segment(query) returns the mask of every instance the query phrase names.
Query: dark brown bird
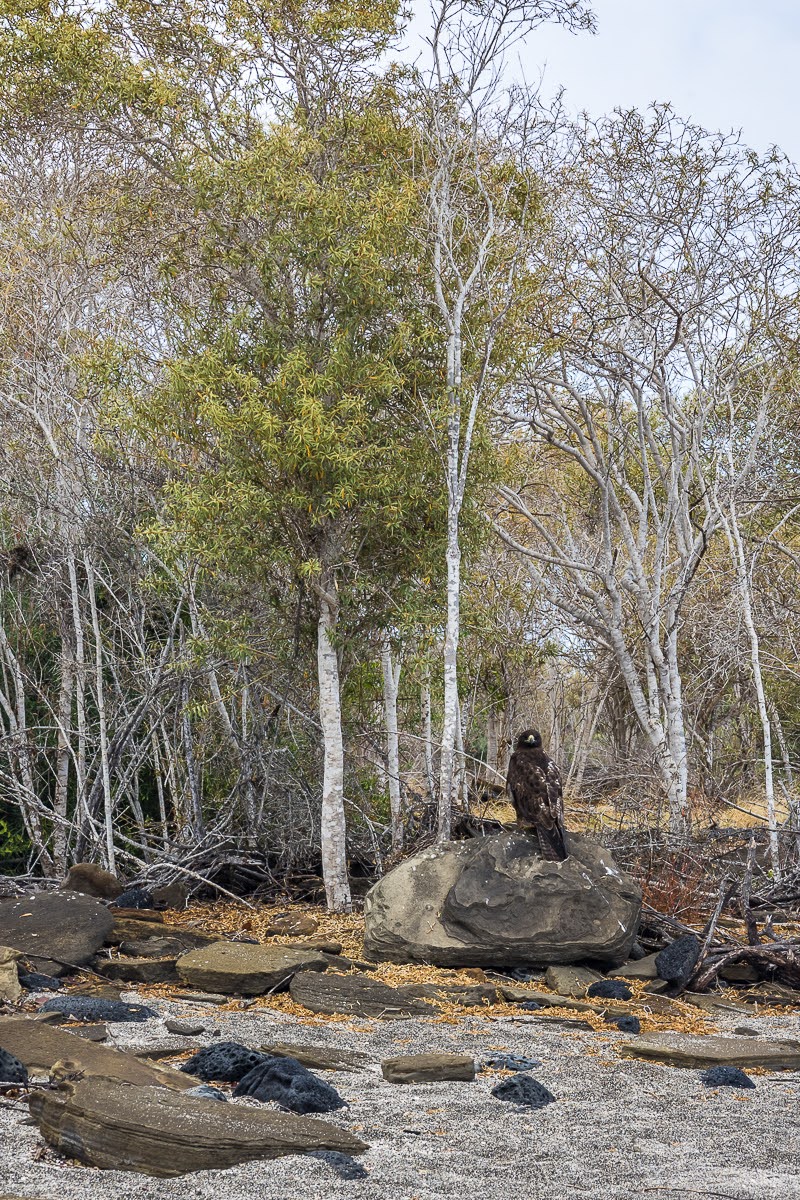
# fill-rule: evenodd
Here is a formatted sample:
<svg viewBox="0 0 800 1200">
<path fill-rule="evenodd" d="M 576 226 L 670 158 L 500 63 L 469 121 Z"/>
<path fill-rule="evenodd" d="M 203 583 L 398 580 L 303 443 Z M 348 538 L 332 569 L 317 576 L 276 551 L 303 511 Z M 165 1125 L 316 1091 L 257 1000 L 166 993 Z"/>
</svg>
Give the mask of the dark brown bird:
<svg viewBox="0 0 800 1200">
<path fill-rule="evenodd" d="M 510 761 L 507 779 L 507 786 L 520 826 L 536 831 L 542 856 L 549 861 L 563 861 L 567 856 L 563 820 L 563 802 L 561 777 L 556 765 L 543 749 L 541 735 L 538 730 L 528 729 L 520 734 Z"/>
</svg>

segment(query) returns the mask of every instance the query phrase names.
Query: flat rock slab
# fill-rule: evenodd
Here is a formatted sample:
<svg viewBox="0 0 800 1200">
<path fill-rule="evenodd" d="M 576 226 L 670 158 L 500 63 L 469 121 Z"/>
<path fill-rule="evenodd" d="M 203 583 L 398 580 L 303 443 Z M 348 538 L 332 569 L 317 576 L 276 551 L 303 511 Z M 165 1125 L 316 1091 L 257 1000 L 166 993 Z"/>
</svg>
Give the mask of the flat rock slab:
<svg viewBox="0 0 800 1200">
<path fill-rule="evenodd" d="M 113 926 L 113 917 L 100 901 L 77 892 L 62 891 L 53 893 L 39 893 L 25 897 L 0 899 L 0 927 L 3 944 L 19 951 L 39 972 L 56 976 L 66 974 L 75 968 L 88 964 L 104 943 Z"/>
<path fill-rule="evenodd" d="M 473 1081 L 476 1073 L 476 1065 L 474 1059 L 469 1056 L 443 1053 L 431 1053 L 388 1058 L 382 1061 L 381 1066 L 383 1077 L 389 1082 L 403 1084 L 445 1081 Z"/>
<path fill-rule="evenodd" d="M 100 1076 L 139 1085 L 153 1085 L 185 1092 L 196 1082 L 188 1075 L 173 1069 L 154 1067 L 127 1053 L 89 1041 L 61 1027 L 23 1018 L 0 1019 L 0 1045 L 24 1063 L 30 1075 L 36 1076 L 47 1075 L 56 1062 L 64 1060 L 76 1063 L 76 1069 L 88 1076 Z"/>
<path fill-rule="evenodd" d="M 193 987 L 226 994 L 256 995 L 274 991 L 286 991 L 294 974 L 301 971 L 309 973 L 326 971 L 329 961 L 316 950 L 301 950 L 282 946 L 218 941 L 209 946 L 191 951 L 179 958 L 176 965 L 178 974 L 183 981 Z"/>
<path fill-rule="evenodd" d="M 664 1032 L 644 1035 L 631 1043 L 625 1043 L 618 1048 L 621 1056 L 643 1058 L 678 1067 L 701 1068 L 719 1065 L 794 1070 L 800 1069 L 800 1041 L 775 1041 L 711 1035 L 706 1036 Z"/>
<path fill-rule="evenodd" d="M 658 953 L 654 953 L 637 960 L 628 962 L 621 967 L 613 971 L 614 977 L 618 978 L 640 980 L 653 980 L 659 978 L 656 963 Z"/>
<path fill-rule="evenodd" d="M 137 944 L 158 943 L 166 941 L 179 947 L 179 953 L 185 953 L 191 950 L 212 944 L 220 940 L 218 935 L 204 934 L 174 926 L 139 920 L 134 918 L 122 918 L 116 917 L 110 934 L 106 941 L 106 945 L 116 945 L 126 942 Z"/>
<path fill-rule="evenodd" d="M 576 997 L 584 997 L 588 988 L 592 983 L 599 981 L 604 977 L 597 972 L 588 968 L 571 966 L 555 965 L 548 968 L 545 977 L 545 985 L 563 996 Z"/>
<path fill-rule="evenodd" d="M 464 1007 L 486 1007 L 496 1004 L 499 999 L 499 988 L 495 985 L 487 983 L 470 985 L 434 984 L 405 985 L 397 990 L 401 995 L 415 999 L 430 999 L 445 1003 L 458 1005 Z"/>
<path fill-rule="evenodd" d="M 46 1141 L 64 1154 L 101 1169 L 133 1171 L 164 1178 L 210 1169 L 218 1170 L 256 1159 L 267 1159 L 321 1148 L 351 1155 L 367 1150 L 366 1144 L 353 1135 L 319 1119 L 231 1104 L 215 1104 L 152 1086 L 135 1086 L 103 1079 L 80 1080 L 71 1090 L 35 1093 L 30 1100 L 30 1112 Z"/>
<path fill-rule="evenodd" d="M 401 1019 L 417 1016 L 435 1016 L 437 1010 L 423 1001 L 404 996 L 399 990 L 365 976 L 357 975 L 320 974 L 304 971 L 293 976 L 289 989 L 293 999 L 299 1004 L 313 1012 L 332 1014 L 348 1014 L 386 1019 Z"/>
<path fill-rule="evenodd" d="M 93 968 L 105 978 L 132 983 L 148 983 L 177 982 L 179 977 L 176 968 L 177 958 L 173 955 L 165 957 L 152 957 L 138 958 L 121 956 L 108 959 L 95 959 Z"/>
<path fill-rule="evenodd" d="M 143 923 L 165 925 L 163 913 L 154 909 L 143 909 L 114 906 L 109 910 L 116 919 L 125 920 L 130 919 Z"/>
<path fill-rule="evenodd" d="M 272 1042 L 258 1046 L 263 1053 L 283 1057 L 292 1057 L 308 1068 L 320 1070 L 358 1070 L 371 1065 L 373 1061 L 370 1056 L 362 1052 L 309 1045 L 279 1042 Z"/>
<path fill-rule="evenodd" d="M 528 1001 L 533 1001 L 543 1008 L 557 1007 L 578 1012 L 592 1012 L 604 1015 L 619 1016 L 628 1015 L 630 1010 L 628 1005 L 612 1001 L 596 1000 L 581 1000 L 566 996 L 507 986 L 501 986 L 500 990 L 505 999 L 512 1003 L 522 1003 Z"/>
</svg>

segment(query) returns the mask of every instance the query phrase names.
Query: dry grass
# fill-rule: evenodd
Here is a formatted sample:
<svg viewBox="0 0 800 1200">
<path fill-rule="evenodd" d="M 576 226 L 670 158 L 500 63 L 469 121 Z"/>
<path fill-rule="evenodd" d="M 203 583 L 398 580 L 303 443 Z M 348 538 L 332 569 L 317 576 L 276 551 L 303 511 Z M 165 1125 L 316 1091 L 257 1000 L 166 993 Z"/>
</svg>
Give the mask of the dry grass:
<svg viewBox="0 0 800 1200">
<path fill-rule="evenodd" d="M 194 904 L 183 913 L 165 914 L 171 924 L 190 925 L 205 932 L 229 936 L 244 935 L 272 945 L 298 943 L 304 939 L 287 935 L 267 936 L 265 931 L 277 916 L 292 914 L 312 915 L 318 922 L 319 930 L 315 937 L 333 938 L 342 944 L 344 954 L 357 960 L 363 955 L 363 916 L 359 914 L 332 914 L 321 908 L 298 905 L 262 905 L 252 908 L 230 902 Z M 628 981 L 635 998 L 625 1005 L 625 1012 L 638 1017 L 643 1031 L 676 1030 L 691 1033 L 711 1032 L 716 1028 L 712 1020 L 698 1009 L 678 1001 L 671 1001 L 668 1013 L 655 1013 L 650 1004 L 652 998 L 638 981 Z M 393 987 L 413 985 L 469 986 L 486 980 L 483 972 L 473 968 L 458 970 L 418 964 L 380 963 L 369 976 Z M 273 1008 L 293 1016 L 305 1025 L 325 1025 L 333 1021 L 355 1032 L 370 1032 L 372 1027 L 362 1019 L 343 1014 L 315 1015 L 296 1003 L 289 992 L 255 998 L 250 1011 Z M 469 1008 L 441 999 L 428 999 L 438 1012 L 435 1021 L 460 1024 L 468 1015 L 498 1018 L 519 1017 L 523 1015 L 518 1005 L 502 1001 L 489 1005 Z M 609 1031 L 609 1023 L 601 1013 L 553 1007 L 535 1019 L 545 1022 L 550 1018 L 585 1021 L 596 1031 Z M 176 991 L 169 985 L 154 985 L 150 988 L 139 988 L 143 993 L 166 998 Z M 541 983 L 517 985 L 522 991 L 554 993 Z M 242 1003 L 233 998 L 222 1009 L 238 1009 Z"/>
</svg>

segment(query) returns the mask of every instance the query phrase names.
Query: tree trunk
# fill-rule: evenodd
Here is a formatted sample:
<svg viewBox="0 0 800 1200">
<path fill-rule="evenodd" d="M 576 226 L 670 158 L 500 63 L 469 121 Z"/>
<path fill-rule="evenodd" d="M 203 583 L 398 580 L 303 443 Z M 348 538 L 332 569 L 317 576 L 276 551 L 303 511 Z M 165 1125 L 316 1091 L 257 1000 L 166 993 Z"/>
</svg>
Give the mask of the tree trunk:
<svg viewBox="0 0 800 1200">
<path fill-rule="evenodd" d="M 729 519 L 724 522 L 736 571 L 742 602 L 742 613 L 750 645 L 751 666 L 756 696 L 757 708 L 762 730 L 764 755 L 766 801 L 771 863 L 773 876 L 778 881 L 781 876 L 781 870 L 775 806 L 772 753 L 772 733 L 760 662 L 760 644 L 753 613 L 751 583 L 734 500 L 731 498 Z"/>
<path fill-rule="evenodd" d="M 181 727 L 187 778 L 188 802 L 188 820 L 194 839 L 201 839 L 205 831 L 202 809 L 202 792 L 195 753 L 189 708 L 189 682 L 184 678 L 181 689 Z"/>
<path fill-rule="evenodd" d="M 383 647 L 381 657 L 384 687 L 384 710 L 387 741 L 387 776 L 391 821 L 391 835 L 392 853 L 399 854 L 403 847 L 403 829 L 399 750 L 399 740 L 397 710 L 397 702 L 401 665 L 393 663 L 390 645 L 387 640 Z"/>
<path fill-rule="evenodd" d="M 437 842 L 449 841 L 451 830 L 453 798 L 455 785 L 455 751 L 458 734 L 459 715 L 457 661 L 460 626 L 460 574 L 461 556 L 459 540 L 459 506 L 456 497 L 451 494 L 449 499 L 448 532 L 446 557 L 447 577 L 446 621 L 443 658 L 444 674 L 444 704 L 438 804 Z"/>
<path fill-rule="evenodd" d="M 105 842 L 107 866 L 109 871 L 114 872 L 116 868 L 113 821 L 113 811 L 108 752 L 107 725 L 103 673 L 103 658 L 102 641 L 96 599 L 93 567 L 89 556 L 85 553 L 84 558 L 92 626 L 95 645 L 95 680 L 96 702 L 98 713 L 100 750 L 104 805 Z"/>
<path fill-rule="evenodd" d="M 421 695 L 421 708 L 426 778 L 429 796 L 432 802 L 435 798 L 436 792 L 433 756 L 432 721 L 432 712 L 429 670 L 426 666 Z"/>
<path fill-rule="evenodd" d="M 67 866 L 68 816 L 68 789 L 71 752 L 70 738 L 74 681 L 74 662 L 70 641 L 69 623 L 63 607 L 60 614 L 61 651 L 60 656 L 60 680 L 54 803 L 53 852 L 54 863 L 59 874 L 65 874 Z"/>
<path fill-rule="evenodd" d="M 344 804 L 344 761 L 339 670 L 337 654 L 332 642 L 338 615 L 338 605 L 335 595 L 335 581 L 331 574 L 323 578 L 323 593 L 320 597 L 318 624 L 318 667 L 319 707 L 324 747 L 324 760 L 321 820 L 321 847 L 322 869 L 328 907 L 333 912 L 349 912 L 352 904 L 347 868 L 346 827 Z"/>
<path fill-rule="evenodd" d="M 89 837 L 90 824 L 87 804 L 86 781 L 86 718 L 85 705 L 86 683 L 86 665 L 83 629 L 80 607 L 76 565 L 74 554 L 70 553 L 68 560 L 73 631 L 75 642 L 75 678 L 77 750 L 75 763 L 76 779 L 76 816 L 78 831 L 77 847 L 83 845 Z"/>
</svg>

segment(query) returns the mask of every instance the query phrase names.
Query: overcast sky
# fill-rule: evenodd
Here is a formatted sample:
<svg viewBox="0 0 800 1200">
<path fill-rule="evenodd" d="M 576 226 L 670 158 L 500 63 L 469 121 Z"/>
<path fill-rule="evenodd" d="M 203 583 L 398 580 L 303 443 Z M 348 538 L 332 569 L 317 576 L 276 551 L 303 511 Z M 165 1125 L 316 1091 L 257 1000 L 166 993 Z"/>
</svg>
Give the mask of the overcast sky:
<svg viewBox="0 0 800 1200">
<path fill-rule="evenodd" d="M 551 95 L 564 85 L 568 109 L 600 115 L 618 106 L 643 108 L 653 101 L 670 101 L 678 112 L 711 129 L 741 129 L 745 142 L 761 152 L 774 142 L 796 161 L 800 159 L 800 0 L 594 0 L 598 34 L 572 36 L 557 28 L 545 26 L 532 35 L 521 55 L 526 77 L 532 82 L 543 72 L 545 94 Z M 414 7 L 420 15 L 428 5 L 422 0 Z"/>
</svg>

